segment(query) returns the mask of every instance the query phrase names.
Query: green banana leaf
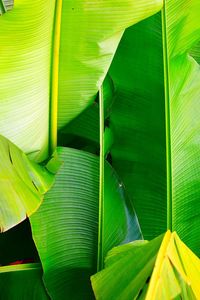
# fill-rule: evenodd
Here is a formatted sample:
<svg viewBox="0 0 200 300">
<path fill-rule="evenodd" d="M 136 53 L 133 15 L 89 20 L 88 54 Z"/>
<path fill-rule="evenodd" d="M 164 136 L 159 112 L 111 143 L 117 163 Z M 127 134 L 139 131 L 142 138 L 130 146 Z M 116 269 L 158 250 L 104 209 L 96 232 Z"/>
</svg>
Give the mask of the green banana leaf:
<svg viewBox="0 0 200 300">
<path fill-rule="evenodd" d="M 2 60 L 0 64 L 0 91 L 3 110 L 0 119 L 0 131 L 36 160 L 43 161 L 56 146 L 57 117 L 56 108 L 58 99 L 58 125 L 61 129 L 69 122 L 70 134 L 81 128 L 80 138 L 94 140 L 94 132 L 85 135 L 82 124 L 88 129 L 91 123 L 84 124 L 90 112 L 88 106 L 93 103 L 99 89 L 99 111 L 95 110 L 94 122 L 99 119 L 100 127 L 95 123 L 95 131 L 99 130 L 100 157 L 79 150 L 59 148 L 58 152 L 64 162 L 53 187 L 47 194 L 40 208 L 31 218 L 33 236 L 43 265 L 45 285 L 53 299 L 64 299 L 67 295 L 71 299 L 93 298 L 89 282 L 90 275 L 103 267 L 105 255 L 113 246 L 142 237 L 133 206 L 136 207 L 144 236 L 148 238 L 156 236 L 168 228 L 178 231 L 181 237 L 194 251 L 199 253 L 199 180 L 199 140 L 198 135 L 200 124 L 198 120 L 199 66 L 192 57 L 199 59 L 196 43 L 200 40 L 200 27 L 198 20 L 200 5 L 198 0 L 166 0 L 163 12 L 127 30 L 114 57 L 115 51 L 125 28 L 138 21 L 158 11 L 162 5 L 162 1 L 90 1 L 62 1 L 53 2 L 37 1 L 30 3 L 26 0 L 16 0 L 15 9 L 0 18 L 2 33 Z M 159 270 L 155 267 L 150 285 L 148 280 L 153 269 L 161 241 L 161 237 L 149 243 L 139 242 L 126 246 L 106 260 L 107 268 L 92 279 L 97 299 L 168 299 L 182 297 L 192 299 L 199 296 L 198 288 L 199 276 L 194 267 L 189 268 L 188 261 L 200 266 L 198 262 L 173 233 L 169 240 L 169 248 L 174 244 L 173 253 L 161 261 Z M 7 150 L 2 152 L 2 179 L 7 174 L 13 178 L 14 191 L 21 191 L 20 201 L 33 205 L 28 193 L 35 194 L 35 180 L 39 186 L 40 197 L 48 188 L 44 187 L 45 174 L 54 173 L 59 166 L 53 159 L 45 168 L 32 163 L 17 147 L 3 138 L 1 146 Z M 114 56 L 110 72 L 117 89 L 116 101 L 110 119 L 105 127 L 104 88 L 100 88 Z M 3 195 L 12 210 L 13 226 L 36 209 L 22 211 L 19 205 L 11 205 L 12 190 L 2 185 Z M 120 180 L 106 159 L 112 145 L 111 156 L 108 158 L 119 173 Z M 16 209 L 24 214 L 16 221 Z M 127 189 L 128 197 L 121 180 Z M 76 124 L 75 117 L 81 122 Z"/>
<path fill-rule="evenodd" d="M 200 126 L 198 110 L 200 89 L 199 85 L 200 79 L 200 72 L 198 63 L 188 55 L 188 51 L 200 40 L 200 26 L 199 22 L 200 10 L 200 2 L 196 0 L 186 2 L 187 5 L 185 10 L 185 1 L 168 1 L 163 11 L 163 20 L 168 25 L 163 35 L 168 45 L 167 49 L 168 53 L 164 52 L 164 57 L 167 63 L 165 70 L 165 77 L 168 82 L 165 82 L 166 94 L 166 126 L 167 136 L 172 135 L 167 141 L 167 165 L 168 173 L 167 177 L 168 185 L 168 206 L 171 211 L 168 217 L 168 223 L 172 230 L 176 230 L 185 243 L 196 253 L 200 254 L 199 225 L 200 227 L 199 208 L 199 201 L 200 189 L 198 182 L 200 179 L 199 169 L 200 165 L 199 148 L 200 147 L 199 134 Z M 174 10 L 173 5 L 182 13 L 172 19 L 169 18 L 169 14 Z M 176 34 L 176 43 L 174 42 Z"/>
<path fill-rule="evenodd" d="M 40 264 L 22 264 L 24 265 L 6 266 L 0 268 L 0 283 L 1 299 L 6 300 L 26 299 L 35 300 L 46 300 L 50 299 L 43 284 L 42 279 L 42 270 Z"/>
<path fill-rule="evenodd" d="M 125 29 L 129 26 L 155 13 L 161 9 L 162 5 L 162 0 L 140 0 L 142 1 L 132 0 L 117 1 L 109 0 L 94 0 L 90 1 L 86 0 L 69 0 L 63 1 L 60 48 L 60 63 L 59 74 L 58 97 L 58 125 L 60 129 L 62 127 L 80 113 L 93 102 L 96 95 L 102 84 L 112 60 L 119 42 Z"/>
<path fill-rule="evenodd" d="M 65 126 L 63 130 L 59 132 L 58 141 L 59 146 L 64 146 L 73 148 L 77 148 L 81 149 L 84 145 L 92 145 L 96 146 L 97 150 L 99 147 L 99 106 L 97 102 L 94 102 L 92 105 L 87 108 L 79 115 L 74 119 L 66 126 Z"/>
<path fill-rule="evenodd" d="M 98 96 L 95 101 L 79 115 L 75 118 L 60 131 L 58 137 L 58 145 L 63 146 L 85 150 L 91 152 L 98 153 L 99 147 L 99 109 Z M 111 108 L 113 104 L 114 98 L 115 89 L 111 77 L 107 75 L 103 83 L 104 101 L 105 119 L 109 117 Z"/>
<path fill-rule="evenodd" d="M 43 195 L 49 190 L 54 181 L 54 173 L 58 167 L 57 162 L 55 157 L 44 166 L 42 166 L 32 161 L 15 145 L 4 137 L 0 135 L 0 200 L 1 204 L 0 217 L 0 232 L 5 231 L 9 229 L 24 220 L 28 216 L 29 216 L 38 209 L 43 199 Z"/>
<path fill-rule="evenodd" d="M 69 299 L 88 299 L 92 298 L 92 293 L 89 278 L 97 269 L 98 235 L 99 184 L 99 158 L 92 154 L 75 149 L 65 148 L 58 148 L 59 157 L 64 162 L 56 177 L 55 183 L 51 190 L 46 194 L 42 204 L 35 214 L 32 215 L 30 219 L 33 237 L 41 260 L 44 272 L 44 281 L 50 295 L 54 299 L 63 299 L 68 295 Z M 101 246 L 105 254 L 109 250 L 115 245 L 134 239 L 141 238 L 140 230 L 133 209 L 126 204 L 128 201 L 125 196 L 123 186 L 119 183 L 115 173 L 108 163 L 105 166 L 105 187 L 104 204 L 105 208 L 104 215 L 104 238 Z"/>
<path fill-rule="evenodd" d="M 110 73 L 117 88 L 117 94 L 111 118 L 111 128 L 114 133 L 114 143 L 111 151 L 112 155 L 113 165 L 124 183 L 129 195 L 132 199 L 136 210 L 144 237 L 149 239 L 156 236 L 167 228 L 177 231 L 183 241 L 196 253 L 200 254 L 199 226 L 200 228 L 199 204 L 200 187 L 198 183 L 200 179 L 199 138 L 200 125 L 198 112 L 200 88 L 199 89 L 200 75 L 199 64 L 188 54 L 193 50 L 200 39 L 200 29 L 199 20 L 200 2 L 196 0 L 189 1 L 185 0 L 166 0 L 162 14 L 158 14 L 127 30 L 121 42 L 112 64 Z"/>
<path fill-rule="evenodd" d="M 176 233 L 171 233 L 169 230 L 164 237 L 160 236 L 149 242 L 135 242 L 114 248 L 108 253 L 105 269 L 91 277 L 92 284 L 95 294 L 97 300 L 122 300 L 143 299 L 148 300 L 195 299 L 200 299 L 199 285 L 200 279 L 200 260 L 180 239 Z M 149 275 L 151 278 L 149 282 Z"/>
<path fill-rule="evenodd" d="M 156 259 L 157 253 L 161 244 L 163 236 L 159 236 L 159 237 L 150 242 L 141 242 L 138 246 L 138 242 L 136 240 L 136 246 L 134 242 L 112 249 L 108 255 L 107 262 L 105 266 L 105 269 L 96 274 L 91 277 L 92 286 L 97 300 L 101 299 L 106 300 L 123 300 L 136 299 L 140 291 L 146 283 L 151 275 Z M 112 260 L 108 258 L 111 256 Z M 122 250 L 119 248 L 122 247 Z"/>
<path fill-rule="evenodd" d="M 0 17 L 0 26 L 1 30 L 0 34 L 1 46 L 0 53 L 1 57 L 0 64 L 0 93 L 1 97 L 0 102 L 1 109 L 0 120 L 0 133 L 12 141 L 26 153 L 34 153 L 37 160 L 41 161 L 47 158 L 48 154 L 49 134 L 49 117 L 50 79 L 51 68 L 50 64 L 52 43 L 51 39 L 53 30 L 54 14 L 55 1 L 39 0 L 32 1 L 26 0 L 15 0 L 14 6 L 13 10 Z"/>
<path fill-rule="evenodd" d="M 56 145 L 57 120 L 60 128 L 65 125 L 92 103 L 105 77 L 118 44 L 125 28 L 158 11 L 161 7 L 161 0 L 147 0 L 137 1 L 128 0 L 121 2 L 97 0 L 89 1 L 75 0 L 56 1 L 36 0 L 31 2 L 27 0 L 15 0 L 14 9 L 0 18 L 1 59 L 0 64 L 0 90 L 1 98 L 0 133 L 8 138 L 17 145 L 26 153 L 34 153 L 34 158 L 38 161 L 42 161 L 48 157 L 49 152 L 53 151 Z M 7 2 L 1 1 L 1 12 L 7 6 Z M 57 100 L 58 102 L 58 120 L 57 118 Z"/>
<path fill-rule="evenodd" d="M 165 125 L 163 74 L 162 40 L 161 31 L 161 18 L 160 13 L 131 27 L 125 32 L 111 66 L 110 73 L 116 86 L 116 93 L 115 100 L 110 117 L 110 126 L 114 136 L 114 142 L 111 150 L 112 162 L 114 167 L 124 183 L 126 190 L 133 202 L 141 227 L 143 234 L 146 239 L 151 239 L 165 231 L 167 226 L 166 180 Z"/>
<path fill-rule="evenodd" d="M 94 98 L 107 72 L 117 46 L 125 28 L 130 25 L 152 14 L 160 9 L 162 2 L 153 0 L 137 2 L 128 0 L 123 3 L 92 1 L 93 9 L 91 10 L 91 2 L 82 3 L 77 1 L 76 6 L 71 8 L 71 3 L 60 1 L 56 2 L 36 1 L 32 3 L 26 0 L 16 0 L 14 10 L 0 19 L 1 33 L 1 42 L 0 85 L 2 112 L 0 119 L 0 132 L 18 145 L 25 153 L 29 153 L 35 160 L 42 161 L 46 158 L 56 142 L 55 132 L 57 120 L 56 109 L 57 98 L 56 89 L 59 88 L 58 99 L 64 113 L 66 105 L 73 100 L 73 106 L 67 109 L 67 115 L 64 120 L 65 124 L 73 117 L 79 114 Z M 124 212 L 122 220 L 126 221 L 123 229 L 120 229 L 126 241 L 131 222 L 127 221 L 127 216 Z M 90 26 L 80 27 L 81 30 L 76 30 L 77 20 L 87 21 L 82 24 L 93 24 L 95 34 L 89 35 Z M 62 77 L 62 67 L 67 67 L 65 71 L 70 73 L 70 77 L 73 82 L 73 74 L 78 75 L 76 81 L 71 83 L 67 72 Z M 7 226 L 12 226 L 23 219 L 26 215 L 24 211 L 22 216 Z M 49 163 L 47 168 L 51 171 L 58 168 L 53 163 Z M 81 53 L 76 53 L 74 46 L 79 42 Z M 71 93 L 62 99 L 62 93 L 65 89 Z M 59 110 L 59 124 L 63 125 L 62 114 Z M 21 207 L 9 205 L 9 209 L 14 207 L 22 214 Z M 91 82 L 88 87 L 84 80 L 89 78 Z M 59 31 L 61 27 L 61 45 L 59 45 Z M 130 219 L 138 226 L 136 217 Z M 23 162 L 16 160 L 17 168 Z M 15 219 L 17 214 L 15 210 L 11 215 Z M 81 98 L 77 97 L 77 91 L 81 91 Z M 71 87 L 69 88 L 65 81 L 66 77 Z M 28 215 L 32 213 L 33 209 L 26 211 Z M 71 29 L 75 37 L 72 42 Z M 80 62 L 76 69 L 76 60 Z M 89 40 L 94 36 L 96 37 L 94 41 Z M 73 47 L 68 47 L 68 40 Z M 111 9 L 114 3 L 114 14 Z M 60 15 L 62 5 L 62 21 Z M 107 129 L 107 137 L 111 135 Z M 85 76 L 87 71 L 90 77 Z M 121 192 L 121 183 L 118 188 Z M 109 14 L 105 15 L 105 9 Z M 94 63 L 95 68 L 90 66 Z M 61 68 L 59 69 L 59 58 Z M 92 73 L 88 71 L 91 67 Z M 67 37 L 67 44 L 64 43 Z M 59 78 L 56 77 L 59 71 Z M 82 68 L 82 64 L 87 66 Z M 25 173 L 22 178 L 24 181 Z M 103 23 L 105 27 L 101 28 Z M 73 17 L 75 12 L 76 18 Z"/>
</svg>

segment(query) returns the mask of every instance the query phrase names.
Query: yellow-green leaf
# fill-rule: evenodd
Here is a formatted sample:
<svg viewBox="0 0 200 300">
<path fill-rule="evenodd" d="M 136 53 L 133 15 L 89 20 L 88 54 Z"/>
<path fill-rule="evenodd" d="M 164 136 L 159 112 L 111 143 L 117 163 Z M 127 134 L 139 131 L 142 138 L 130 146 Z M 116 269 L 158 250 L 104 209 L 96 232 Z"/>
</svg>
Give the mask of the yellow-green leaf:
<svg viewBox="0 0 200 300">
<path fill-rule="evenodd" d="M 32 161 L 15 145 L 4 137 L 0 135 L 0 203 L 1 207 L 0 212 L 0 231 L 5 231 L 22 221 L 28 216 L 35 212 L 42 202 L 44 193 L 52 186 L 54 179 L 54 173 L 58 168 L 54 157 L 52 164 L 56 165 L 53 170 L 47 165 L 47 167 L 40 165 Z"/>
<path fill-rule="evenodd" d="M 163 238 L 161 236 L 149 242 L 134 242 L 115 248 L 108 253 L 108 257 L 105 269 L 91 277 L 93 289 L 97 300 L 125 300 L 142 299 L 149 300 L 196 299 L 200 299 L 200 292 L 199 288 L 200 280 L 200 260 L 180 239 L 176 233 L 168 231 Z M 149 282 L 149 275 L 151 278 Z"/>
</svg>

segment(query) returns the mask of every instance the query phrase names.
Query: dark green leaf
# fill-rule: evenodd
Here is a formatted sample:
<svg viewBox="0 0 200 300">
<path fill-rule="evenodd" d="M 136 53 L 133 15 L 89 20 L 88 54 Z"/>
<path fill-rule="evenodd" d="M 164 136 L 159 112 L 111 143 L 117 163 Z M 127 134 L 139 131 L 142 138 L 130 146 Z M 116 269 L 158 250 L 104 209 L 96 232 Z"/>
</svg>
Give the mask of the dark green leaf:
<svg viewBox="0 0 200 300">
<path fill-rule="evenodd" d="M 162 233 L 166 229 L 167 223 L 166 217 L 167 213 L 166 179 L 165 144 L 165 122 L 164 99 L 163 75 L 162 41 L 161 30 L 161 16 L 158 14 L 126 30 L 113 61 L 110 71 L 116 86 L 116 95 L 110 119 L 110 125 L 114 135 L 114 142 L 111 152 L 113 165 L 123 182 L 136 210 L 143 234 L 145 238 L 150 239 Z"/>
<path fill-rule="evenodd" d="M 42 270 L 39 264 L 23 264 L 25 265 L 6 266 L 0 268 L 0 296 L 2 300 L 20 300 L 24 299 L 37 300 L 46 300 L 50 299 L 48 296 L 42 281 Z"/>
</svg>

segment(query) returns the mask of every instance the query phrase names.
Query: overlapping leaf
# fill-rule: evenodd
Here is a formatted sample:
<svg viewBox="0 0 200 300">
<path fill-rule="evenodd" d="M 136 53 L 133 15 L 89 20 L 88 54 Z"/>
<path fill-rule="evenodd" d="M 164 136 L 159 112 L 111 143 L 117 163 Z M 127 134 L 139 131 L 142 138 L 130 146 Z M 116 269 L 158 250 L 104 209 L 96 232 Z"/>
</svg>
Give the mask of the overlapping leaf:
<svg viewBox="0 0 200 300">
<path fill-rule="evenodd" d="M 190 249 L 181 241 L 176 233 L 172 233 L 168 231 L 165 235 L 161 245 L 162 236 L 155 239 L 150 242 L 135 242 L 112 249 L 108 254 L 106 264 L 106 268 L 92 277 L 92 285 L 95 293 L 96 299 L 109 300 L 122 300 L 143 299 L 150 300 L 193 299 L 199 299 L 200 295 L 199 289 L 200 275 L 200 261 L 198 257 L 194 255 Z M 149 283 L 149 276 L 152 276 Z"/>
<path fill-rule="evenodd" d="M 124 30 L 129 26 L 157 12 L 162 6 L 162 0 L 140 0 L 142 1 L 132 0 L 117 1 L 109 0 L 94 0 L 90 1 L 86 0 L 69 0 L 63 2 L 61 33 L 60 63 L 59 78 L 59 103 L 58 110 L 59 116 L 58 120 L 59 128 L 63 126 L 86 108 L 90 104 L 92 103 L 104 79 Z"/>
<path fill-rule="evenodd" d="M 97 262 L 98 220 L 99 194 L 99 158 L 92 154 L 78 150 L 67 148 L 58 148 L 59 154 L 64 163 L 57 175 L 55 183 L 53 187 L 45 196 L 45 200 L 37 212 L 30 217 L 33 235 L 42 263 L 44 271 L 44 278 L 45 284 L 50 294 L 53 299 L 63 299 L 67 294 L 70 299 L 82 299 L 92 297 L 89 281 L 89 277 L 96 271 Z M 140 231 L 132 208 L 127 206 L 123 188 L 119 183 L 114 172 L 110 166 L 106 163 L 105 172 L 106 186 L 105 193 L 104 234 L 103 249 L 106 253 L 113 246 L 132 239 L 136 239 L 140 237 Z"/>
<path fill-rule="evenodd" d="M 198 111 L 200 90 L 199 86 L 200 78 L 199 64 L 189 55 L 190 50 L 194 57 L 198 59 L 198 55 L 194 53 L 195 45 L 200 39 L 200 28 L 199 21 L 200 2 L 196 0 L 191 1 L 181 0 L 174 1 L 166 0 L 162 13 L 147 20 L 128 30 L 122 40 L 111 68 L 111 75 L 118 88 L 117 96 L 111 119 L 111 126 L 115 135 L 115 141 L 112 151 L 113 163 L 133 200 L 144 235 L 147 238 L 155 236 L 167 226 L 177 231 L 184 242 L 192 248 L 196 253 L 200 253 L 199 229 L 200 225 L 199 210 L 199 199 L 200 191 L 198 183 L 200 179 L 199 170 L 200 166 L 199 153 L 200 144 L 199 139 L 200 124 Z M 167 159 L 167 167 L 165 167 L 165 155 Z"/>
<path fill-rule="evenodd" d="M 140 291 L 145 285 L 152 272 L 155 262 L 158 250 L 160 246 L 162 239 L 162 235 L 149 243 L 145 242 L 141 242 L 138 246 L 138 242 L 134 242 L 130 244 L 128 244 L 112 249 L 108 256 L 106 264 L 105 269 L 91 277 L 92 285 L 95 295 L 96 299 L 107 300 L 129 300 L 136 299 Z"/>
<path fill-rule="evenodd" d="M 59 84 L 59 115 L 58 122 L 60 128 L 70 121 L 88 106 L 93 100 L 104 79 L 120 39 L 125 28 L 158 11 L 162 5 L 162 0 L 149 0 L 135 1 L 127 0 L 122 2 L 97 0 L 89 1 L 63 1 L 62 10 L 62 18 L 57 20 L 58 12 L 55 8 L 55 1 L 38 1 L 16 0 L 14 10 L 0 19 L 1 32 L 0 37 L 1 41 L 0 86 L 1 100 L 0 133 L 12 140 L 26 152 L 39 152 L 38 161 L 47 158 L 49 125 L 49 117 L 50 99 L 50 93 L 55 85 Z M 61 47 L 59 52 L 59 42 L 54 54 L 56 39 L 52 38 L 52 34 L 60 34 Z M 55 69 L 58 69 L 57 60 L 60 51 L 59 81 L 54 80 Z M 61 32 L 54 30 L 54 19 L 58 21 L 55 26 L 58 30 L 61 26 Z"/>
<path fill-rule="evenodd" d="M 52 186 L 54 179 L 54 174 L 53 165 L 56 169 L 57 167 L 54 159 L 48 163 L 46 167 L 38 164 L 28 159 L 26 155 L 16 146 L 8 140 L 2 136 L 0 136 L 0 201 L 1 205 L 0 214 L 0 227 L 1 231 L 7 230 L 22 221 L 28 216 L 29 216 L 38 209 L 43 199 L 43 194 Z"/>
<path fill-rule="evenodd" d="M 86 148 L 90 153 L 91 149 L 95 149 L 98 153 L 99 145 L 99 104 L 97 99 L 86 109 L 59 132 L 59 145 L 63 145 L 74 148 L 82 149 Z M 104 112 L 105 119 L 109 117 L 110 111 L 113 103 L 115 90 L 111 76 L 107 75 L 103 83 Z"/>
<path fill-rule="evenodd" d="M 119 175 L 124 183 L 127 191 L 132 200 L 145 238 L 150 239 L 164 232 L 166 228 L 166 217 L 167 213 L 166 194 L 165 131 L 164 93 L 163 84 L 163 68 L 162 47 L 161 24 L 161 16 L 158 14 L 133 26 L 126 31 L 122 39 L 113 61 L 110 71 L 111 75 L 116 86 L 116 94 L 114 103 L 110 118 L 110 125 L 114 135 L 114 142 L 111 152 L 113 165 Z"/>
</svg>

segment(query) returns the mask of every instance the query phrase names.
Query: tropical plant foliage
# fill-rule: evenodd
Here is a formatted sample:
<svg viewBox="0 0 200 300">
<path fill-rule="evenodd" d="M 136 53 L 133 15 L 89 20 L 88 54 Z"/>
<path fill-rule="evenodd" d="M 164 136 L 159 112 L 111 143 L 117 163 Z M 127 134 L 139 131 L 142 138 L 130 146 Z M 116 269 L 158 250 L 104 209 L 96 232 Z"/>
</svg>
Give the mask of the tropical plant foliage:
<svg viewBox="0 0 200 300">
<path fill-rule="evenodd" d="M 200 0 L 149 0 L 127 0 L 121 1 L 105 0 L 38 0 L 34 1 L 22 0 L 8 1 L 0 0 L 0 52 L 1 56 L 0 65 L 0 199 L 1 203 L 0 220 L 2 231 L 10 230 L 0 235 L 0 247 L 3 251 L 0 273 L 0 292 L 4 299 L 101 299 L 105 300 L 160 299 L 199 299 L 200 267 L 199 259 L 195 254 L 200 255 L 200 206 L 199 202 L 200 188 L 200 168 L 199 143 L 200 125 L 198 112 L 200 89 L 199 52 L 200 30 L 199 20 Z M 26 250 L 22 249 L 17 237 L 27 240 Z M 20 224 L 27 216 L 30 220 Z"/>
<path fill-rule="evenodd" d="M 95 293 L 97 299 L 122 299 L 126 300 L 131 299 L 180 299 L 200 299 L 199 281 L 200 260 L 181 242 L 176 233 L 172 233 L 168 230 L 163 239 L 162 235 L 149 242 L 146 241 L 134 242 L 114 248 L 108 253 L 106 260 L 106 268 L 92 277 L 92 283 Z M 149 282 L 150 275 L 151 277 Z"/>
<path fill-rule="evenodd" d="M 43 198 L 43 194 L 52 186 L 54 178 L 54 174 L 56 171 L 56 161 L 54 156 L 45 166 L 41 166 L 30 160 L 27 157 L 19 148 L 2 136 L 0 136 L 0 189 L 2 205 L 1 206 L 1 216 L 0 227 L 1 231 L 7 230 L 20 222 L 37 210 L 41 203 Z M 54 169 L 51 168 L 53 164 Z"/>
</svg>

